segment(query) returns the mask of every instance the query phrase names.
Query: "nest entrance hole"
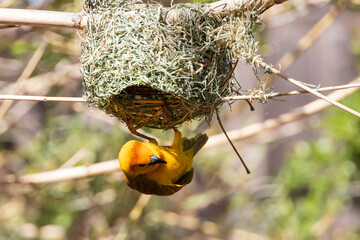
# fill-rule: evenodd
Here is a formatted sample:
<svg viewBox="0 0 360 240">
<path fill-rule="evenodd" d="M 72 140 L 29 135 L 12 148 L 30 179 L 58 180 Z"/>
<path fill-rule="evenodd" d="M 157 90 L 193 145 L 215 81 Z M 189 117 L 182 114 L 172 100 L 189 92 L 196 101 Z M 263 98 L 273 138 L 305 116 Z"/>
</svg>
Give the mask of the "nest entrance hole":
<svg viewBox="0 0 360 240">
<path fill-rule="evenodd" d="M 107 108 L 107 114 L 110 114 L 137 128 L 145 126 L 154 128 L 167 129 L 180 125 L 187 120 L 202 116 L 203 116 L 204 110 L 210 113 L 211 109 L 203 106 L 194 106 L 194 104 L 189 102 L 185 99 L 183 99 L 166 92 L 158 90 L 148 86 L 128 86 L 121 93 L 112 97 L 110 101 L 111 103 Z"/>
</svg>

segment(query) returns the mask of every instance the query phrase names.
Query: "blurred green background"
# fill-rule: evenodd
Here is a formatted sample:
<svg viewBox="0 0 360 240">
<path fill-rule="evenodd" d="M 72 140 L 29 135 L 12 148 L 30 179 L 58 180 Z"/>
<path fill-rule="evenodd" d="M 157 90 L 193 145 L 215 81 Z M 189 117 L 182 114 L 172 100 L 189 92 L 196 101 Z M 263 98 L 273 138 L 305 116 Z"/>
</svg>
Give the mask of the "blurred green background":
<svg viewBox="0 0 360 240">
<path fill-rule="evenodd" d="M 142 195 L 126 186 L 121 171 L 82 179 L 41 185 L 9 184 L 0 183 L 0 239 L 82 239 L 288 239 L 360 239 L 360 119 L 331 106 L 324 112 L 305 120 L 298 121 L 294 128 L 301 129 L 293 134 L 285 126 L 280 129 L 262 133 L 261 136 L 236 142 L 236 146 L 252 171 L 252 175 L 246 175 L 238 158 L 228 144 L 201 151 L 194 160 L 195 176 L 192 183 L 173 196 L 165 197 Z M 90 164 L 115 159 L 122 145 L 133 137 L 123 124 L 92 107 L 82 103 L 24 102 L 13 102 L 0 121 L 0 176 L 20 175 Z M 18 94 L 60 96 L 82 96 L 82 91 L 79 58 L 79 43 L 83 33 L 70 29 L 50 29 L 31 27 L 0 29 L 0 94 Z M 327 35 L 321 38 L 322 44 L 316 44 L 286 73 L 294 78 L 317 85 L 321 82 L 323 86 L 346 84 L 360 73 L 360 31 L 357 27 L 360 23 L 357 1 L 344 2 L 344 9 L 339 19 Z M 330 7 L 329 1 L 290 1 L 267 15 L 263 25 L 259 26 L 258 38 L 262 45 L 262 54 L 268 62 L 275 63 L 280 54 L 292 50 L 299 38 L 287 32 L 291 28 L 302 37 Z M 222 107 L 222 122 L 228 130 L 237 129 L 273 117 L 315 99 L 309 95 L 288 97 L 278 101 L 270 101 L 266 104 L 254 103 L 255 112 L 250 112 L 246 103 L 236 102 Z M 76 12 L 81 10 L 81 3 L 76 1 L 18 0 L 5 0 L 0 3 L 0 7 L 26 8 Z M 204 122 L 195 122 L 183 125 L 181 130 L 185 136 L 191 137 L 202 131 L 211 136 L 222 132 L 214 118 L 211 128 Z M 44 52 L 29 79 L 16 82 L 34 53 L 42 47 Z M 242 66 L 236 72 L 241 84 L 256 85 L 256 78 L 249 73 L 249 68 Z M 158 130 L 145 129 L 164 144 L 170 142 L 174 133 Z M 347 98 L 342 103 L 360 112 L 360 92 Z M 277 79 L 270 87 L 280 92 L 284 83 Z M 0 101 L 0 114 L 5 110 L 6 101 Z M 339 45 L 338 38 L 333 36 L 340 36 L 343 44 Z M 289 45 L 278 44 L 285 40 Z"/>
</svg>

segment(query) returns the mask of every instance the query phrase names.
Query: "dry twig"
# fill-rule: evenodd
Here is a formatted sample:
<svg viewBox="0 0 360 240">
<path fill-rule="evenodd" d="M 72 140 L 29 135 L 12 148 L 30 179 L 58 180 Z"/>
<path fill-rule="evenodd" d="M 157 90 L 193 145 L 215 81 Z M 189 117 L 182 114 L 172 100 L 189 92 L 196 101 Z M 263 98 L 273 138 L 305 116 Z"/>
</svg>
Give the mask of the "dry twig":
<svg viewBox="0 0 360 240">
<path fill-rule="evenodd" d="M 54 27 L 71 28 L 82 29 L 86 27 L 87 18 L 83 12 L 75 13 L 52 11 L 37 10 L 21 9 L 0 8 L 0 24 L 23 25 L 35 26 L 44 27 Z M 205 5 L 222 16 L 228 14 L 240 3 L 253 2 L 250 0 L 223 0 L 212 3 Z M 288 0 L 265 0 L 263 1 L 256 1 L 259 3 L 258 6 L 267 9 L 271 7 L 276 4 L 280 4 Z M 177 11 L 172 11 L 167 13 L 167 20 L 170 22 L 176 21 L 177 17 Z"/>
<path fill-rule="evenodd" d="M 228 132 L 234 141 L 235 140 L 251 137 L 266 130 L 273 129 L 284 124 L 295 121 L 300 118 L 311 115 L 328 107 L 332 104 L 344 109 L 357 116 L 360 116 L 357 112 L 344 106 L 336 101 L 342 99 L 355 91 L 355 89 L 350 89 L 339 92 L 339 90 L 328 96 L 335 99 L 335 101 L 323 95 L 318 93 L 316 89 L 310 89 L 294 79 L 288 78 L 275 68 L 271 68 L 272 72 L 313 94 L 327 101 L 325 102 L 318 100 L 312 102 L 304 106 L 300 107 L 289 113 L 283 114 L 277 119 L 269 119 L 262 123 L 254 124 L 239 130 Z M 87 166 L 83 166 L 71 168 L 61 169 L 35 174 L 31 174 L 18 177 L 11 175 L 7 175 L 0 179 L 0 183 L 11 183 L 38 184 L 56 182 L 86 177 L 105 173 L 114 172 L 120 170 L 116 159 L 104 162 L 98 163 Z M 41 20 L 34 23 L 33 19 L 22 20 L 21 24 L 27 25 L 44 26 L 53 26 L 79 28 L 84 27 L 84 18 L 81 18 L 81 13 L 66 13 L 56 14 L 56 12 L 50 12 L 51 16 L 47 15 L 47 21 Z M 4 9 L 0 9 L 0 23 L 5 23 L 13 18 L 5 14 L 14 14 L 19 17 L 19 10 Z M 222 136 L 216 135 L 211 138 L 205 148 L 208 148 L 225 143 L 226 139 Z M 40 11 L 34 11 L 30 14 L 29 10 L 25 10 L 21 15 L 25 16 L 27 14 L 40 16 Z M 267 1 L 270 8 L 272 5 L 285 1 Z M 51 101 L 49 97 L 40 97 L 44 101 Z M 80 97 L 72 100 L 83 101 Z M 55 21 L 51 18 L 56 17 L 60 17 Z M 18 22 L 12 22 L 9 24 L 18 24 Z M 360 82 L 358 77 L 354 82 Z M 220 2 L 216 2 L 217 9 Z M 259 62 L 259 65 L 266 66 Z M 44 13 L 43 17 L 49 13 Z M 8 19 L 4 22 L 3 18 Z M 61 21 L 60 19 L 65 16 Z M 14 21 L 18 21 L 16 18 Z"/>
<path fill-rule="evenodd" d="M 339 15 L 342 8 L 341 5 L 336 5 L 334 4 L 324 16 L 298 41 L 297 47 L 293 51 L 286 54 L 279 60 L 279 64 L 281 64 L 282 71 L 288 68 L 298 57 L 302 53 L 309 49 L 335 21 Z"/>
<path fill-rule="evenodd" d="M 331 91 L 344 89 L 353 88 L 358 88 L 360 87 L 360 83 L 356 84 L 350 84 L 334 86 L 320 88 L 314 89 L 313 90 L 318 92 L 327 91 Z M 227 97 L 222 98 L 222 101 L 244 100 L 263 99 L 264 99 L 264 96 L 258 95 L 243 95 L 239 96 L 235 96 Z M 292 92 L 282 93 L 278 92 L 266 94 L 266 99 L 269 99 L 277 97 L 286 96 L 297 95 L 309 93 L 308 91 L 290 91 Z"/>
<path fill-rule="evenodd" d="M 16 94 L 21 90 L 22 86 L 26 80 L 30 77 L 43 55 L 46 49 L 47 45 L 48 45 L 46 41 L 43 41 L 37 49 L 29 61 L 19 78 L 17 79 L 14 92 Z M 14 101 L 10 100 L 2 103 L 0 107 L 0 120 L 2 119 L 11 106 L 13 102 Z"/>
<path fill-rule="evenodd" d="M 26 92 L 34 94 L 34 93 L 45 94 L 49 92 L 52 86 L 62 84 L 69 81 L 81 76 L 78 70 L 80 67 L 76 64 L 74 65 L 67 65 L 59 67 L 55 67 L 53 71 L 47 73 L 43 73 L 39 75 L 32 77 L 24 82 L 24 86 L 22 86 L 22 90 Z M 20 107 L 15 106 L 11 109 L 9 111 L 2 121 L 0 121 L 0 135 L 7 131 L 10 127 L 20 119 L 35 106 L 36 102 L 29 102 L 27 105 Z M 7 95 L 5 95 L 5 99 L 7 99 Z M 17 98 L 13 100 L 18 100 Z"/>
<path fill-rule="evenodd" d="M 159 210 L 154 210 L 146 216 L 146 220 L 157 223 L 161 223 L 172 226 L 183 228 L 192 231 L 199 230 L 205 234 L 214 236 L 220 235 L 223 230 L 223 226 L 217 223 L 209 221 L 202 221 L 196 217 L 184 214 L 179 214 L 174 212 L 170 212 Z M 226 229 L 227 235 L 230 239 L 240 239 L 267 240 L 271 240 L 268 237 L 251 232 L 234 228 Z"/>
<path fill-rule="evenodd" d="M 265 131 L 274 129 L 282 125 L 299 120 L 299 119 L 310 116 L 323 110 L 333 105 L 332 104 L 319 99 L 297 108 L 290 112 L 281 115 L 277 118 L 269 119 L 261 123 L 255 123 L 237 130 L 229 131 L 228 134 L 231 139 L 235 141 L 252 137 L 256 135 Z M 343 90 L 337 90 L 327 96 L 333 99 L 339 101 L 357 91 L 356 87 Z M 217 134 L 219 135 L 212 136 L 204 147 L 204 149 L 211 148 L 227 143 L 227 139 L 221 134 Z M 356 84 L 360 83 L 360 76 L 357 78 L 348 84 Z"/>
<path fill-rule="evenodd" d="M 119 165 L 117 160 L 111 160 L 89 165 L 63 169 L 58 169 L 41 173 L 24 175 L 24 176 L 7 175 L 0 177 L 0 184 L 22 183 L 23 184 L 40 184 L 57 182 L 83 178 L 96 175 L 120 171 Z M 303 106 L 299 107 L 288 113 L 283 114 L 275 119 L 269 119 L 261 123 L 256 123 L 240 129 L 228 132 L 229 137 L 234 141 L 252 137 L 265 131 L 274 129 L 282 125 L 296 121 L 304 117 L 307 117 L 319 112 L 332 105 L 331 103 L 318 99 Z M 211 136 L 204 149 L 208 149 L 227 143 L 226 137 L 222 134 Z M 337 101 L 341 100 L 355 92 L 358 89 L 352 88 L 348 89 L 338 90 L 328 95 Z M 356 84 L 360 83 L 360 77 L 349 83 L 350 84 Z"/>
<path fill-rule="evenodd" d="M 86 23 L 82 12 L 78 13 L 61 12 L 55 11 L 36 10 L 24 9 L 20 9 L 0 8 L 0 24 L 26 25 L 30 26 L 47 27 L 77 28 L 84 28 Z"/>
<path fill-rule="evenodd" d="M 29 101 L 42 101 L 47 102 L 45 101 L 54 102 L 85 102 L 85 100 L 81 97 L 58 97 L 40 96 L 34 96 L 16 95 L 0 95 L 0 100 L 10 100 Z"/>
<path fill-rule="evenodd" d="M 0 95 L 0 100 L 7 100 L 28 101 L 61 102 L 78 102 L 82 103 L 87 102 L 81 97 L 58 97 L 42 96 L 8 95 Z M 331 91 L 352 88 L 360 88 L 360 83 L 356 84 L 350 84 L 326 87 L 314 89 L 313 90 L 318 92 L 327 91 Z M 236 96 L 226 97 L 222 98 L 222 101 L 246 100 L 263 99 L 264 97 L 260 95 L 242 95 L 240 96 Z M 266 97 L 266 99 L 269 99 L 277 97 L 286 96 L 305 94 L 310 93 L 307 91 L 290 91 L 292 92 L 282 93 L 281 92 L 269 93 Z"/>
<path fill-rule="evenodd" d="M 270 69 L 272 72 L 273 73 L 288 81 L 297 86 L 320 98 L 321 99 L 326 101 L 358 117 L 360 117 L 360 113 L 326 96 L 307 86 L 302 83 L 301 82 L 289 77 L 282 73 L 278 70 L 273 67 L 268 65 L 260 61 L 258 62 L 260 66 L 266 69 Z"/>
<path fill-rule="evenodd" d="M 280 59 L 274 66 L 281 66 L 281 71 L 283 72 L 287 69 L 294 63 L 296 59 L 313 45 L 335 21 L 339 15 L 343 6 L 339 4 L 333 4 L 329 10 L 310 30 L 298 41 L 297 45 L 294 50 L 283 55 Z M 271 76 L 267 81 L 268 85 L 273 79 Z"/>
<path fill-rule="evenodd" d="M 80 166 L 69 168 L 62 168 L 50 171 L 43 172 L 34 174 L 27 174 L 19 177 L 14 175 L 7 175 L 0 177 L 0 184 L 3 183 L 11 184 L 9 183 L 32 184 L 42 184 L 58 182 L 71 180 L 93 176 L 103 174 L 120 171 L 119 164 L 117 160 L 111 160 L 84 166 Z"/>
</svg>

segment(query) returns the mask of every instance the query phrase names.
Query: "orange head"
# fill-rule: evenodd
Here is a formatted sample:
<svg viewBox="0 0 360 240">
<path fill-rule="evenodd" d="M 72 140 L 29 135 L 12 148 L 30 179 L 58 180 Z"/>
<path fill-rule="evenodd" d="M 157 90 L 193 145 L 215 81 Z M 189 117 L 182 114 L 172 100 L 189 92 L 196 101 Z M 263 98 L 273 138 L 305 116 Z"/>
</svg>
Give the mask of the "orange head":
<svg viewBox="0 0 360 240">
<path fill-rule="evenodd" d="M 146 174 L 152 172 L 156 170 L 163 164 L 167 163 L 165 160 L 161 159 L 157 156 L 155 154 L 147 145 L 139 141 L 132 140 L 124 144 L 119 153 L 119 160 L 120 166 L 125 175 L 134 177 L 139 175 Z"/>
</svg>

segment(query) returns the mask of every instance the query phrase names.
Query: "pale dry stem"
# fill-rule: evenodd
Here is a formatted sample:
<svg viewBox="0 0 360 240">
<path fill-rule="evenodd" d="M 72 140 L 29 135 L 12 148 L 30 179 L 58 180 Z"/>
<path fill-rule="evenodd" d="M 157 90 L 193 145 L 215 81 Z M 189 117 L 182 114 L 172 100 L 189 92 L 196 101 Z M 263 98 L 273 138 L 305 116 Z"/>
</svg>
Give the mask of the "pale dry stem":
<svg viewBox="0 0 360 240">
<path fill-rule="evenodd" d="M 173 212 L 158 210 L 152 210 L 146 217 L 147 221 L 165 224 L 174 227 L 186 229 L 191 231 L 195 230 L 199 230 L 206 235 L 215 236 L 219 236 L 222 232 L 223 226 L 217 223 L 210 221 L 202 221 L 198 218 L 187 214 L 181 214 Z M 272 239 L 266 236 L 236 228 L 231 228 L 227 230 L 227 236 L 231 239 L 268 240 Z"/>
<path fill-rule="evenodd" d="M 262 100 L 266 100 L 271 99 L 276 97 L 297 95 L 306 94 L 310 93 L 307 91 L 289 91 L 291 92 L 284 93 L 278 92 L 266 94 L 265 95 L 255 94 L 237 96 L 233 96 L 227 97 L 222 98 L 222 101 L 246 100 L 256 100 L 254 99 Z M 338 90 L 352 88 L 358 88 L 360 87 L 360 83 L 358 84 L 350 84 L 326 87 L 313 89 L 313 90 L 318 92 Z"/>
<path fill-rule="evenodd" d="M 120 171 L 118 160 L 111 160 L 89 165 L 63 169 L 58 169 L 40 173 L 23 175 L 18 177 L 14 175 L 7 175 L 0 177 L 0 184 L 22 183 L 23 184 L 41 184 L 59 182 L 88 177 L 108 173 Z M 265 131 L 274 129 L 278 127 L 298 120 L 302 118 L 310 116 L 332 106 L 331 103 L 319 99 L 297 108 L 290 112 L 281 115 L 277 118 L 269 119 L 261 123 L 256 123 L 243 128 L 227 132 L 229 136 L 233 141 L 236 141 L 252 137 Z M 223 134 L 212 135 L 203 149 L 210 149 L 227 143 L 227 140 Z M 332 93 L 328 96 L 337 101 L 341 100 L 355 92 L 358 89 L 352 88 L 342 90 L 338 90 Z M 360 77 L 349 83 L 350 84 L 356 84 L 360 83 Z"/>
<path fill-rule="evenodd" d="M 54 27 L 69 28 L 84 29 L 87 21 L 87 17 L 83 12 L 75 13 L 52 11 L 22 9 L 0 8 L 0 24 L 21 25 L 35 26 L 40 27 Z M 224 16 L 231 13 L 237 5 L 243 2 L 253 2 L 250 0 L 224 0 L 208 4 L 204 4 L 210 9 L 213 9 L 214 11 L 219 13 L 219 15 Z M 259 2 L 258 6 L 267 9 L 271 7 L 276 4 L 280 4 L 288 0 L 266 0 Z M 177 19 L 177 11 L 172 11 L 167 14 L 167 20 L 170 22 L 175 22 Z"/>
<path fill-rule="evenodd" d="M 288 81 L 297 86 L 320 98 L 321 99 L 326 101 L 338 107 L 343 110 L 348 112 L 358 117 L 360 117 L 360 113 L 328 97 L 305 85 L 301 82 L 287 76 L 276 69 L 272 67 L 270 67 L 270 68 L 273 73 Z M 265 65 L 262 63 L 259 64 L 265 68 L 269 67 L 268 65 Z"/>
<path fill-rule="evenodd" d="M 335 21 L 339 15 L 342 9 L 342 5 L 337 5 L 333 4 L 329 10 L 310 30 L 299 40 L 295 49 L 283 55 L 280 59 L 275 65 L 280 67 L 283 72 L 291 66 L 297 59 L 301 55 L 307 51 L 325 32 Z M 275 75 L 271 76 L 267 76 L 266 82 L 269 84 L 275 79 Z"/>
<path fill-rule="evenodd" d="M 237 130 L 229 131 L 228 134 L 233 141 L 236 141 L 249 138 L 261 133 L 265 131 L 274 129 L 282 125 L 296 121 L 302 118 L 310 116 L 323 110 L 333 105 L 328 102 L 318 99 L 307 104 L 303 106 L 297 108 L 287 113 L 285 113 L 276 118 L 269 119 L 263 122 L 259 123 L 252 124 Z M 218 134 L 211 137 L 207 143 L 204 147 L 204 149 L 211 148 L 227 143 L 227 139 L 222 134 Z M 343 90 L 337 90 L 327 96 L 333 99 L 339 101 L 357 91 L 356 87 Z M 360 83 L 360 77 L 357 78 L 348 84 L 356 84 Z"/>
<path fill-rule="evenodd" d="M 20 92 L 25 81 L 30 78 L 31 75 L 35 69 L 43 55 L 45 51 L 48 44 L 46 41 L 43 41 L 37 49 L 31 58 L 18 79 L 17 79 L 13 93 L 16 94 Z M 12 100 L 8 100 L 4 102 L 3 102 L 0 107 L 0 120 L 2 119 L 11 106 L 13 102 Z"/>
</svg>

